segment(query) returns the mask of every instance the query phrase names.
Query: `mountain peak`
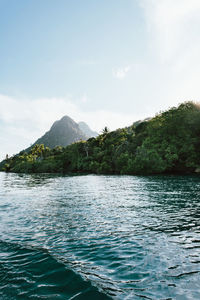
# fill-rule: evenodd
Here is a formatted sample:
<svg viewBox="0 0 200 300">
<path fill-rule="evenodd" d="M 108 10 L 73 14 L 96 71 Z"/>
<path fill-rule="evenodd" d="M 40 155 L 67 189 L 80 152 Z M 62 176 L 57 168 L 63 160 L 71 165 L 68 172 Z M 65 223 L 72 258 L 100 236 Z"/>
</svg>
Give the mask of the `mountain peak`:
<svg viewBox="0 0 200 300">
<path fill-rule="evenodd" d="M 78 123 L 79 127 L 84 133 L 85 134 L 89 137 L 94 137 L 98 136 L 98 133 L 94 131 L 93 132 L 90 128 L 85 122 L 82 121 Z"/>
<path fill-rule="evenodd" d="M 90 129 L 88 125 L 84 122 L 76 123 L 73 119 L 66 115 L 59 120 L 55 121 L 48 132 L 47 132 L 35 142 L 32 146 L 36 145 L 37 144 L 43 144 L 48 147 L 53 148 L 57 146 L 62 146 L 64 147 L 75 142 L 82 140 L 86 140 L 91 137 L 98 135 L 98 134 Z"/>
<path fill-rule="evenodd" d="M 59 120 L 55 121 L 51 127 L 51 129 L 49 130 L 51 130 L 57 127 L 65 127 L 69 126 L 72 127 L 70 126 L 78 127 L 78 125 L 74 120 L 69 117 L 69 116 L 66 115 L 64 116 Z"/>
</svg>

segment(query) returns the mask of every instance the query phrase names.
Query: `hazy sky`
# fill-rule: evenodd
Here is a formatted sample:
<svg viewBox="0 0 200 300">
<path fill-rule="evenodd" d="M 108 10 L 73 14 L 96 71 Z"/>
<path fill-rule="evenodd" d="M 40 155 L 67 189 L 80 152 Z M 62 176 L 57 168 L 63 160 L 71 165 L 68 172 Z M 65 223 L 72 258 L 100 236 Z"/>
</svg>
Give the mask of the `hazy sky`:
<svg viewBox="0 0 200 300">
<path fill-rule="evenodd" d="M 0 0 L 0 159 L 4 157 L 6 153 L 13 154 L 27 147 L 48 130 L 52 123 L 64 115 L 68 115 L 76 121 L 86 121 L 92 129 L 99 131 L 106 126 L 112 129 L 129 125 L 134 121 L 151 116 L 160 111 L 187 100 L 200 100 L 200 0 Z"/>
</svg>

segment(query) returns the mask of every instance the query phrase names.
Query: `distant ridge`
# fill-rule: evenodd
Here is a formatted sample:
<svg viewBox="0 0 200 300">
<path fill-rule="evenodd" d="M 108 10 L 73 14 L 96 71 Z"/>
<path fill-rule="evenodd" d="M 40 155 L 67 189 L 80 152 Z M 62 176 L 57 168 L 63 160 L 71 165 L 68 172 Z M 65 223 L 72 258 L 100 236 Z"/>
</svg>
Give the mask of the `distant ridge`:
<svg viewBox="0 0 200 300">
<path fill-rule="evenodd" d="M 86 140 L 91 137 L 93 132 L 86 123 L 82 122 L 80 122 L 85 124 L 85 125 L 86 131 L 85 132 L 81 129 L 78 123 L 77 123 L 72 119 L 68 116 L 64 116 L 59 120 L 55 121 L 48 132 L 47 132 L 41 137 L 32 145 L 30 146 L 32 147 L 37 144 L 44 144 L 45 147 L 48 147 L 53 148 L 57 146 L 62 146 L 64 147 L 78 141 L 82 140 Z M 85 133 L 87 132 L 88 134 Z"/>
<path fill-rule="evenodd" d="M 90 137 L 94 137 L 98 136 L 98 133 L 96 131 L 92 131 L 88 125 L 84 122 L 80 122 L 78 123 L 79 127 L 86 136 Z"/>
</svg>

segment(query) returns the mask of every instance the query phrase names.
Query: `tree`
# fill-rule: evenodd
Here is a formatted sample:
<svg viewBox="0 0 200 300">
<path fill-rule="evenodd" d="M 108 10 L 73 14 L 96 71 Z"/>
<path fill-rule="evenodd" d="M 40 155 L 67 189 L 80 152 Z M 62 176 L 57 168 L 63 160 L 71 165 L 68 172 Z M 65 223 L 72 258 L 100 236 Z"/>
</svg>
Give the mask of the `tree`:
<svg viewBox="0 0 200 300">
<path fill-rule="evenodd" d="M 109 130 L 107 126 L 105 126 L 102 131 L 102 134 L 105 135 L 109 132 Z"/>
</svg>

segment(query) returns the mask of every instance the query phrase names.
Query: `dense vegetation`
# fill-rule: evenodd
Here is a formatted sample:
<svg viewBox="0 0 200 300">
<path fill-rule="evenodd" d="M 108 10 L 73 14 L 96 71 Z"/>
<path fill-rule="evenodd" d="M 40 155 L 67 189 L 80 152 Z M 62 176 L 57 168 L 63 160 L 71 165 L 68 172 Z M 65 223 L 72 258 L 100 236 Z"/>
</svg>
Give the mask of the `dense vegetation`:
<svg viewBox="0 0 200 300">
<path fill-rule="evenodd" d="M 87 140 L 74 143 L 66 147 L 57 146 L 53 150 L 43 145 L 36 145 L 28 152 L 23 151 L 16 155 L 3 161 L 0 166 L 2 170 L 14 172 L 60 172 L 67 173 L 76 172 L 106 174 L 144 174 L 167 173 L 183 173 L 200 172 L 200 106 L 191 102 L 187 102 L 169 110 L 159 114 L 147 121 L 139 122 L 135 123 L 130 127 L 110 132 L 105 128 L 101 135 Z"/>
</svg>

